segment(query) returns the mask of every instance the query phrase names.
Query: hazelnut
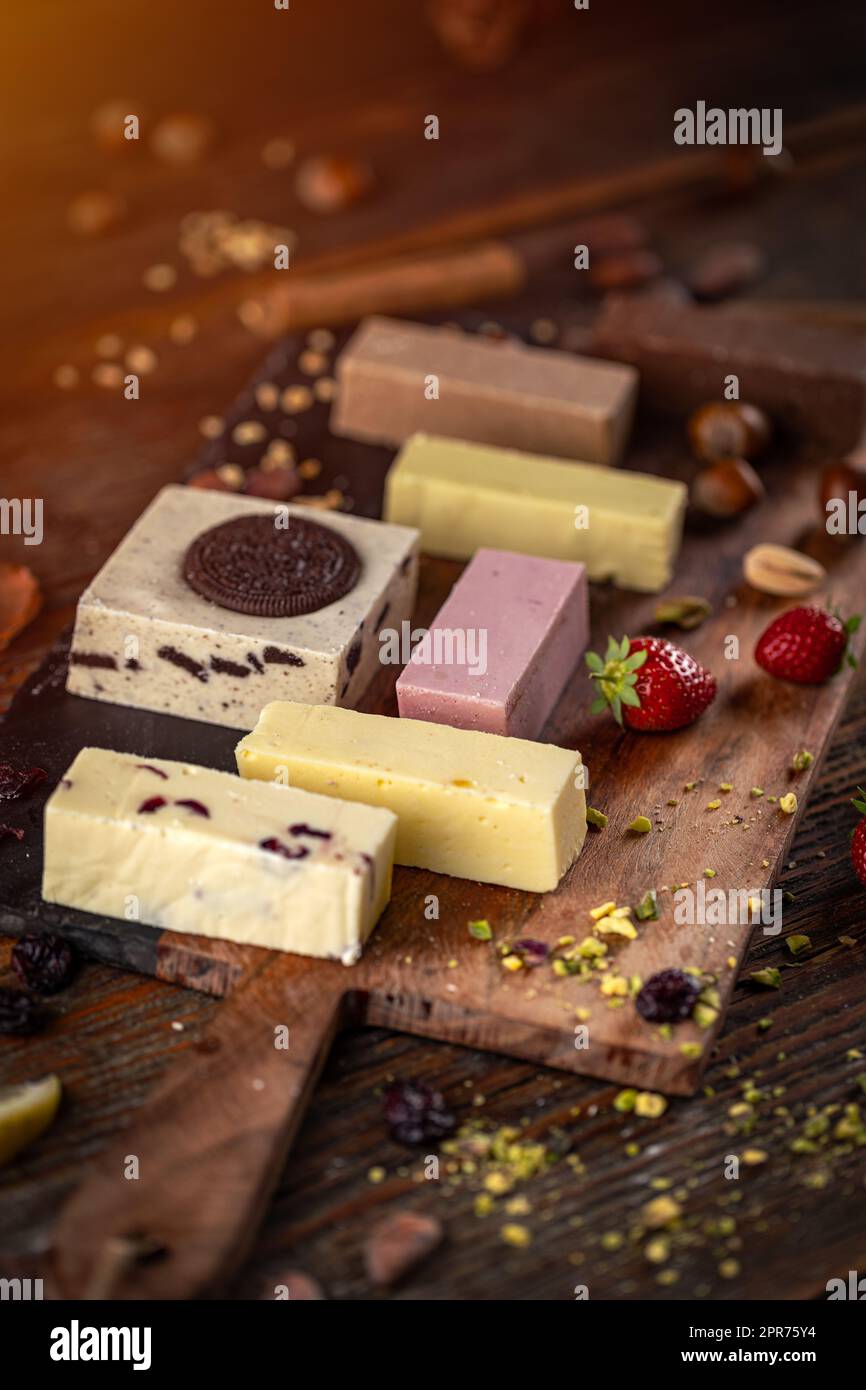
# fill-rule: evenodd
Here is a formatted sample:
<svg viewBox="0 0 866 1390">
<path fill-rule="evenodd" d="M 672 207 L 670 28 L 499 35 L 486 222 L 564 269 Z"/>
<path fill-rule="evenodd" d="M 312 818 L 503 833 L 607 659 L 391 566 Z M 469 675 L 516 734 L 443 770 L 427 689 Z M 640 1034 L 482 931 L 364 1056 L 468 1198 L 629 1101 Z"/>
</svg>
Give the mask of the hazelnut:
<svg viewBox="0 0 866 1390">
<path fill-rule="evenodd" d="M 654 279 L 661 273 L 662 265 L 658 256 L 652 250 L 638 249 L 607 254 L 590 263 L 588 278 L 593 288 L 602 292 L 636 289 Z"/>
<path fill-rule="evenodd" d="M 302 481 L 293 467 L 277 466 L 266 468 L 258 467 L 251 470 L 246 477 L 245 492 L 251 495 L 277 501 L 286 501 L 296 496 L 302 489 Z"/>
<path fill-rule="evenodd" d="M 95 237 L 103 234 L 122 221 L 126 214 L 126 204 L 123 198 L 111 192 L 94 190 L 82 193 L 73 199 L 67 210 L 67 221 L 70 229 L 78 235 Z"/>
<path fill-rule="evenodd" d="M 709 247 L 692 267 L 686 278 L 688 286 L 696 299 L 703 301 L 714 301 L 733 295 L 759 278 L 765 267 L 765 257 L 759 247 L 747 242 L 731 242 Z"/>
<path fill-rule="evenodd" d="M 745 511 L 764 496 L 765 490 L 761 480 L 748 462 L 742 459 L 731 458 L 715 461 L 700 471 L 692 483 L 691 500 L 694 507 L 709 516 L 725 519 L 735 517 Z"/>
<path fill-rule="evenodd" d="M 849 494 L 853 492 L 856 497 L 855 508 L 859 507 L 860 502 L 866 498 L 866 468 L 850 459 L 841 459 L 833 462 L 824 469 L 820 481 L 819 493 L 822 511 L 826 514 L 831 502 L 841 500 L 847 505 L 849 501 Z"/>
<path fill-rule="evenodd" d="M 709 403 L 693 412 L 688 422 L 688 434 L 695 456 L 705 460 L 740 458 L 751 460 L 761 454 L 768 445 L 772 432 L 770 420 L 762 410 L 746 402 L 726 401 Z"/>
<path fill-rule="evenodd" d="M 372 184 L 372 176 L 369 166 L 351 158 L 336 156 L 307 157 L 299 166 L 295 178 L 295 190 L 300 201 L 309 210 L 320 213 L 330 213 L 339 211 L 359 201 L 369 190 Z"/>
<path fill-rule="evenodd" d="M 194 488 L 227 492 L 234 490 L 218 475 L 215 469 L 206 469 L 190 477 L 187 485 Z"/>
<path fill-rule="evenodd" d="M 215 133 L 213 123 L 205 116 L 195 113 L 179 113 L 165 117 L 154 126 L 150 139 L 150 149 L 156 157 L 169 164 L 181 165 L 194 163 L 205 155 L 213 142 Z"/>
</svg>

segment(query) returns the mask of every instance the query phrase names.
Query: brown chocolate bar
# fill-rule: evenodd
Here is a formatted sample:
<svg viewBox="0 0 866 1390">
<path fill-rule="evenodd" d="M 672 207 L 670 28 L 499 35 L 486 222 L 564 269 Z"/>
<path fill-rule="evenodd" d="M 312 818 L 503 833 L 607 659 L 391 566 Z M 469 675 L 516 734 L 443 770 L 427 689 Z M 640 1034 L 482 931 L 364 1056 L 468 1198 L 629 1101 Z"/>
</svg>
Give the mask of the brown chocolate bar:
<svg viewBox="0 0 866 1390">
<path fill-rule="evenodd" d="M 637 374 L 629 367 L 615 366 L 561 352 L 496 341 L 454 330 L 372 316 L 363 322 L 338 360 L 339 395 L 330 419 L 333 433 L 382 444 L 399 445 L 412 433 L 421 432 L 599 464 L 619 463 L 631 423 L 637 390 Z"/>
<path fill-rule="evenodd" d="M 866 344 L 862 334 L 832 327 L 782 321 L 774 315 L 762 320 L 757 314 L 686 307 L 658 300 L 620 296 L 608 301 L 593 328 L 591 348 L 598 356 L 636 366 L 640 370 L 642 399 L 661 411 L 685 411 L 711 400 L 724 398 L 726 378 L 732 374 L 739 378 L 739 398 L 762 407 L 782 427 L 843 454 L 860 443 L 866 424 Z"/>
</svg>

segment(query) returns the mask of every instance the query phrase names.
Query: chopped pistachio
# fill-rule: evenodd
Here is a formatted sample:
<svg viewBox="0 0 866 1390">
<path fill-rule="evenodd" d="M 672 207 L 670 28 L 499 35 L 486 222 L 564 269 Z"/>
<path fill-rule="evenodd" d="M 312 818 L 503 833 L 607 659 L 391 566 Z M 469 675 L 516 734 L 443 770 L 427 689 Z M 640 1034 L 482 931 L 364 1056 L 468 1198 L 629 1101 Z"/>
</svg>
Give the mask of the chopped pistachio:
<svg viewBox="0 0 866 1390">
<path fill-rule="evenodd" d="M 741 1157 L 743 1162 L 748 1166 L 756 1166 L 762 1164 L 767 1160 L 768 1156 L 767 1152 L 763 1150 L 755 1148 L 750 1148 L 743 1151 Z"/>
<path fill-rule="evenodd" d="M 492 940 L 492 930 L 488 921 L 484 919 L 469 922 L 468 927 L 470 935 L 477 940 L 488 941 Z"/>
<path fill-rule="evenodd" d="M 523 968 L 523 963 L 520 957 L 514 954 L 509 954 L 504 957 L 502 961 L 502 966 L 510 971 L 515 972 Z"/>
<path fill-rule="evenodd" d="M 693 1014 L 694 1021 L 700 1028 L 705 1029 L 712 1027 L 718 1016 L 718 1009 L 699 1001 L 695 1006 Z"/>
<path fill-rule="evenodd" d="M 636 1089 L 625 1089 L 617 1094 L 613 1102 L 613 1108 L 621 1113 L 627 1113 L 633 1111 L 637 1094 Z"/>
<path fill-rule="evenodd" d="M 623 1243 L 623 1236 L 618 1232 L 612 1231 L 603 1234 L 600 1242 L 603 1248 L 608 1251 L 614 1251 L 620 1248 Z"/>
<path fill-rule="evenodd" d="M 757 984 L 767 987 L 777 989 L 781 987 L 781 976 L 777 967 L 767 967 L 750 973 L 749 978 Z"/>
<path fill-rule="evenodd" d="M 628 829 L 633 832 L 643 834 L 648 833 L 652 828 L 652 822 L 645 816 L 639 815 L 629 824 Z"/>
<path fill-rule="evenodd" d="M 659 916 L 658 903 L 656 891 L 653 889 L 648 889 L 644 894 L 640 901 L 635 908 L 635 913 L 639 920 L 656 920 Z"/>
<path fill-rule="evenodd" d="M 668 1103 L 664 1096 L 649 1092 L 639 1092 L 635 1099 L 634 1111 L 636 1115 L 646 1118 L 657 1118 L 665 1113 Z"/>
<path fill-rule="evenodd" d="M 559 938 L 556 944 L 560 947 L 572 946 L 575 942 L 575 937 L 571 935 L 566 935 Z"/>
<path fill-rule="evenodd" d="M 684 784 L 684 791 L 689 792 L 695 789 L 697 785 L 697 782 L 693 781 Z"/>
<path fill-rule="evenodd" d="M 798 801 L 795 793 L 789 793 L 779 798 L 779 807 L 782 812 L 788 815 L 794 814 L 798 807 Z"/>
<path fill-rule="evenodd" d="M 608 916 L 599 920 L 595 925 L 595 930 L 603 935 L 612 934 L 620 935 L 631 940 L 637 938 L 637 931 L 633 924 L 623 917 Z"/>
<path fill-rule="evenodd" d="M 607 997 L 616 996 L 627 996 L 629 992 L 628 982 L 624 977 L 610 974 L 603 976 L 600 985 L 600 990 L 601 994 Z"/>
<path fill-rule="evenodd" d="M 639 1155 L 640 1151 L 640 1145 L 633 1141 L 631 1141 L 625 1145 L 624 1150 L 627 1157 L 635 1157 Z"/>
<path fill-rule="evenodd" d="M 719 785 L 719 791 L 724 793 L 728 793 L 733 790 L 733 784 L 728 782 L 724 782 Z"/>
<path fill-rule="evenodd" d="M 502 1240 L 507 1244 L 516 1248 L 525 1248 L 531 1243 L 532 1237 L 531 1232 L 524 1226 L 514 1223 L 507 1223 L 502 1227 L 501 1234 Z"/>
<path fill-rule="evenodd" d="M 588 937 L 583 940 L 578 948 L 578 952 L 581 957 L 589 959 L 601 957 L 605 955 L 607 951 L 607 946 L 602 942 L 593 937 Z"/>
<path fill-rule="evenodd" d="M 476 1195 L 474 1202 L 474 1210 L 477 1217 L 485 1217 L 491 1214 L 495 1208 L 495 1203 L 493 1197 L 488 1193 L 484 1192 Z"/>
<path fill-rule="evenodd" d="M 740 1270 L 739 1262 L 733 1258 L 729 1258 L 720 1262 L 718 1268 L 718 1272 L 721 1277 L 727 1279 L 733 1279 L 739 1274 Z"/>
<path fill-rule="evenodd" d="M 706 810 L 714 810 L 719 808 L 722 802 L 718 799 L 714 799 L 707 803 Z"/>
<path fill-rule="evenodd" d="M 759 1019 L 757 1026 L 760 1031 L 767 1031 L 773 1024 L 773 1019 L 766 1017 Z"/>
<path fill-rule="evenodd" d="M 676 1220 L 683 1212 L 680 1203 L 674 1197 L 654 1197 L 641 1208 L 641 1215 L 646 1226 L 651 1230 L 657 1230 L 661 1226 L 667 1226 L 671 1220 Z"/>
<path fill-rule="evenodd" d="M 758 786 L 753 786 L 750 791 L 750 796 L 755 799 L 760 798 L 764 796 L 764 789 Z"/>
<path fill-rule="evenodd" d="M 604 829 L 608 823 L 608 819 L 607 815 L 593 807 L 586 807 L 586 819 L 588 824 L 600 829 Z"/>
<path fill-rule="evenodd" d="M 378 1184 L 385 1180 L 386 1174 L 385 1168 L 378 1166 L 374 1166 L 369 1169 L 367 1175 L 368 1181 L 373 1184 Z"/>
<path fill-rule="evenodd" d="M 801 772 L 809 768 L 814 761 L 814 755 L 807 750 L 803 749 L 796 752 L 792 758 L 791 767 L 793 772 Z"/>
<path fill-rule="evenodd" d="M 713 869 L 709 868 L 705 868 L 703 872 L 705 877 L 712 879 L 717 875 L 717 871 Z"/>
<path fill-rule="evenodd" d="M 699 1058 L 702 1054 L 703 1050 L 701 1044 L 697 1042 L 682 1042 L 679 1049 L 682 1055 L 690 1060 Z"/>
<path fill-rule="evenodd" d="M 610 914 L 616 907 L 616 902 L 610 901 L 590 910 L 589 915 L 594 921 Z"/>
<path fill-rule="evenodd" d="M 678 798 L 669 798 L 666 804 L 670 807 L 676 807 L 679 803 Z"/>
<path fill-rule="evenodd" d="M 786 937 L 786 945 L 791 954 L 795 956 L 800 954 L 811 946 L 811 940 L 808 935 L 797 934 Z"/>
<path fill-rule="evenodd" d="M 649 1241 L 644 1248 L 645 1257 L 652 1263 L 662 1264 L 668 1259 L 670 1252 L 670 1242 L 665 1236 L 658 1236 Z"/>
</svg>

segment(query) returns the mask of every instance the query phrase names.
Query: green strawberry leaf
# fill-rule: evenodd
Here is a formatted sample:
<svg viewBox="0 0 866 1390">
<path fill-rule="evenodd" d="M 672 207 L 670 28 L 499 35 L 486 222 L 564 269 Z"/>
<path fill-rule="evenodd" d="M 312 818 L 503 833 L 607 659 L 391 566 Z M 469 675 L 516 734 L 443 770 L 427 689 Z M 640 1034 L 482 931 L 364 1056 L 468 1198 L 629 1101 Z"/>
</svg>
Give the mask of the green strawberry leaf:
<svg viewBox="0 0 866 1390">
<path fill-rule="evenodd" d="M 608 701 L 602 696 L 593 701 L 590 707 L 590 713 L 594 715 L 604 712 L 608 707 Z"/>
<path fill-rule="evenodd" d="M 601 657 L 596 652 L 586 652 L 585 659 L 587 665 L 591 671 L 597 674 L 601 674 L 604 668 Z"/>
<path fill-rule="evenodd" d="M 620 698 L 623 704 L 631 707 L 640 708 L 640 700 L 634 689 L 626 685 L 621 691 Z"/>
</svg>

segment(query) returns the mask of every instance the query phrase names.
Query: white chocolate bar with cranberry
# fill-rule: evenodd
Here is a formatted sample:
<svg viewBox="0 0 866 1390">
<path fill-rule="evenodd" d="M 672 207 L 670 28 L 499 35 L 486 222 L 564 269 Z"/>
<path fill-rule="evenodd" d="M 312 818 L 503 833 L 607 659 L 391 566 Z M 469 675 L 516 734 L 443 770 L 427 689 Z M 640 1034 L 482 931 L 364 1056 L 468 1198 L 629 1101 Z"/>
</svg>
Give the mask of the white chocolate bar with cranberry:
<svg viewBox="0 0 866 1390">
<path fill-rule="evenodd" d="M 396 827 L 393 813 L 289 787 L 244 781 L 232 774 L 162 759 L 87 747 L 79 753 L 45 806 L 44 900 L 103 916 L 140 922 L 157 928 L 354 963 L 389 899 Z"/>
<path fill-rule="evenodd" d="M 237 747 L 238 768 L 243 778 L 284 779 L 296 787 L 388 809 L 398 816 L 395 862 L 466 878 L 540 892 L 554 889 L 579 852 L 587 830 L 581 754 L 551 745 L 416 720 L 372 715 L 332 707 L 280 702 L 265 707 L 255 729 Z"/>
</svg>

